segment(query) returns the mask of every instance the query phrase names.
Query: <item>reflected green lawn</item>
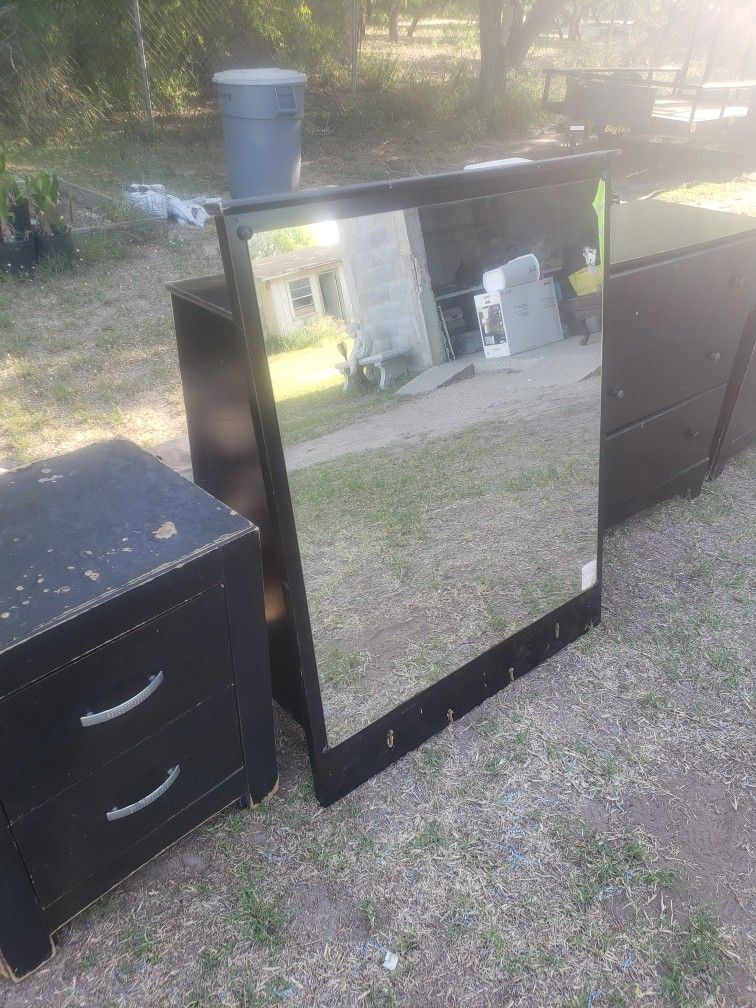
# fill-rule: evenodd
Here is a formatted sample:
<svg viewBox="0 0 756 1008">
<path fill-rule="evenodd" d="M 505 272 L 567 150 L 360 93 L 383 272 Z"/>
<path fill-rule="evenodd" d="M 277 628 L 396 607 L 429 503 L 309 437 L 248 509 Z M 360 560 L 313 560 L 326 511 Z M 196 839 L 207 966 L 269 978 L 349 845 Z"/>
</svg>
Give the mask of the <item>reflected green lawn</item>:
<svg viewBox="0 0 756 1008">
<path fill-rule="evenodd" d="M 587 386 L 559 397 L 554 392 L 534 397 L 520 415 L 491 418 L 446 434 L 345 455 L 290 471 L 289 479 L 300 545 L 329 740 L 334 745 L 518 629 L 553 610 L 582 590 L 582 567 L 596 555 L 598 415 L 596 389 Z"/>
<path fill-rule="evenodd" d="M 334 343 L 329 343 L 269 356 L 269 364 L 283 445 L 289 447 L 328 433 L 365 417 L 391 408 L 397 404 L 391 392 L 382 393 L 378 390 L 344 394 L 344 378 L 334 367 L 342 358 Z"/>
</svg>

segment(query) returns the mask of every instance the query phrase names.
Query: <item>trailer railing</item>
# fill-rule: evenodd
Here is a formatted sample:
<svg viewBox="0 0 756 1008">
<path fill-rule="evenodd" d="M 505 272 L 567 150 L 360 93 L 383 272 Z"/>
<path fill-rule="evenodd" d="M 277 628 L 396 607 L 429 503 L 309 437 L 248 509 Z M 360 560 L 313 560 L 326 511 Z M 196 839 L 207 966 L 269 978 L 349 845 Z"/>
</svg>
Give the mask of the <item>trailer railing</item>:
<svg viewBox="0 0 756 1008">
<path fill-rule="evenodd" d="M 682 80 L 682 68 L 674 65 L 649 67 L 546 68 L 542 104 L 545 109 L 555 112 L 565 112 L 565 99 L 554 99 L 552 89 L 555 80 L 561 78 L 565 80 L 565 92 L 570 81 L 576 81 L 585 85 L 615 82 L 630 88 L 653 88 L 665 93 L 657 98 L 650 116 L 649 127 L 652 119 L 672 121 L 686 125 L 688 133 L 692 134 L 703 121 L 708 124 L 734 119 L 752 119 L 752 108 L 756 107 L 756 79 L 709 81 L 702 83 L 689 83 Z M 705 110 L 712 114 L 702 116 Z"/>
</svg>

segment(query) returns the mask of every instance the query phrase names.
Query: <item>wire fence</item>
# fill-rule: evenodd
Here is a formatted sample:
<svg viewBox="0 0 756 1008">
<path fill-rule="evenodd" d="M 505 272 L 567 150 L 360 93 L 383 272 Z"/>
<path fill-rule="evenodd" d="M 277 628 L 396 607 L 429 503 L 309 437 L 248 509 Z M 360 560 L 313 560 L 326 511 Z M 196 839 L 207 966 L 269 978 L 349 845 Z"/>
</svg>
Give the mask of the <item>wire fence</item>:
<svg viewBox="0 0 756 1008">
<path fill-rule="evenodd" d="M 324 0 L 306 5 L 290 0 L 156 0 L 83 0 L 73 5 L 53 0 L 0 0 L 0 114 L 5 133 L 37 143 L 94 131 L 105 121 L 149 126 L 174 116 L 187 116 L 211 108 L 213 97 L 212 76 L 218 70 L 241 65 L 254 66 L 284 59 L 293 67 L 317 67 L 348 82 L 350 58 L 354 45 L 355 0 Z"/>
</svg>

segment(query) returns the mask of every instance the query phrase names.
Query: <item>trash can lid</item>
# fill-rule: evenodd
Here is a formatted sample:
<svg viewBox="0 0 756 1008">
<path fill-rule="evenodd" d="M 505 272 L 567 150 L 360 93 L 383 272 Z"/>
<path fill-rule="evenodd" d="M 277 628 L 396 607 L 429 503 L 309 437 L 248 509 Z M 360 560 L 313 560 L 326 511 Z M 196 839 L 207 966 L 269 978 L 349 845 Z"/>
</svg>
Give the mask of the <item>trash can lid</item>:
<svg viewBox="0 0 756 1008">
<path fill-rule="evenodd" d="M 269 85 L 278 86 L 307 84 L 308 76 L 301 72 L 274 67 L 270 68 L 232 69 L 214 73 L 213 82 L 217 84 L 256 85 Z"/>
</svg>

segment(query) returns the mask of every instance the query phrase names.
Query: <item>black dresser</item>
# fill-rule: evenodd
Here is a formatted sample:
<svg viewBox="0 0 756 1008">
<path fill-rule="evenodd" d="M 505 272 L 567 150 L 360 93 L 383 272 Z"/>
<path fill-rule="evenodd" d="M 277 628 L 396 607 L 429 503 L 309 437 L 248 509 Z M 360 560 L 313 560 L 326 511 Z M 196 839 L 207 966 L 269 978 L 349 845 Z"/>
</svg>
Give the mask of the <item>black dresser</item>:
<svg viewBox="0 0 756 1008">
<path fill-rule="evenodd" d="M 708 477 L 713 479 L 720 475 L 726 462 L 735 455 L 756 441 L 756 304 L 749 314 L 730 377 L 714 440 L 714 447 Z"/>
<path fill-rule="evenodd" d="M 262 439 L 258 436 L 256 406 L 248 388 L 244 363 L 245 346 L 237 337 L 225 276 L 219 275 L 170 284 L 194 483 L 253 521 L 260 531 L 265 593 L 265 605 L 274 697 L 304 725 L 306 718 L 302 704 L 298 662 L 288 616 L 286 591 L 263 471 L 267 467 L 261 455 Z"/>
<path fill-rule="evenodd" d="M 51 933 L 69 918 L 195 826 L 229 804 L 259 802 L 275 790 L 277 781 L 258 532 L 252 524 L 130 443 L 114 440 L 0 475 L 0 961 L 2 971 L 17 980 L 52 955 Z"/>
<path fill-rule="evenodd" d="M 602 465 L 602 493 L 605 526 L 617 524 L 638 510 L 674 494 L 699 492 L 714 455 L 716 432 L 721 429 L 728 385 L 742 387 L 742 373 L 754 341 L 746 320 L 756 307 L 756 219 L 656 200 L 644 200 L 611 208 L 611 267 L 605 306 L 603 365 L 606 370 L 606 398 L 603 411 L 605 438 Z M 753 404 L 744 393 L 734 419 L 743 429 L 730 454 L 747 442 L 746 431 L 754 426 Z"/>
</svg>

